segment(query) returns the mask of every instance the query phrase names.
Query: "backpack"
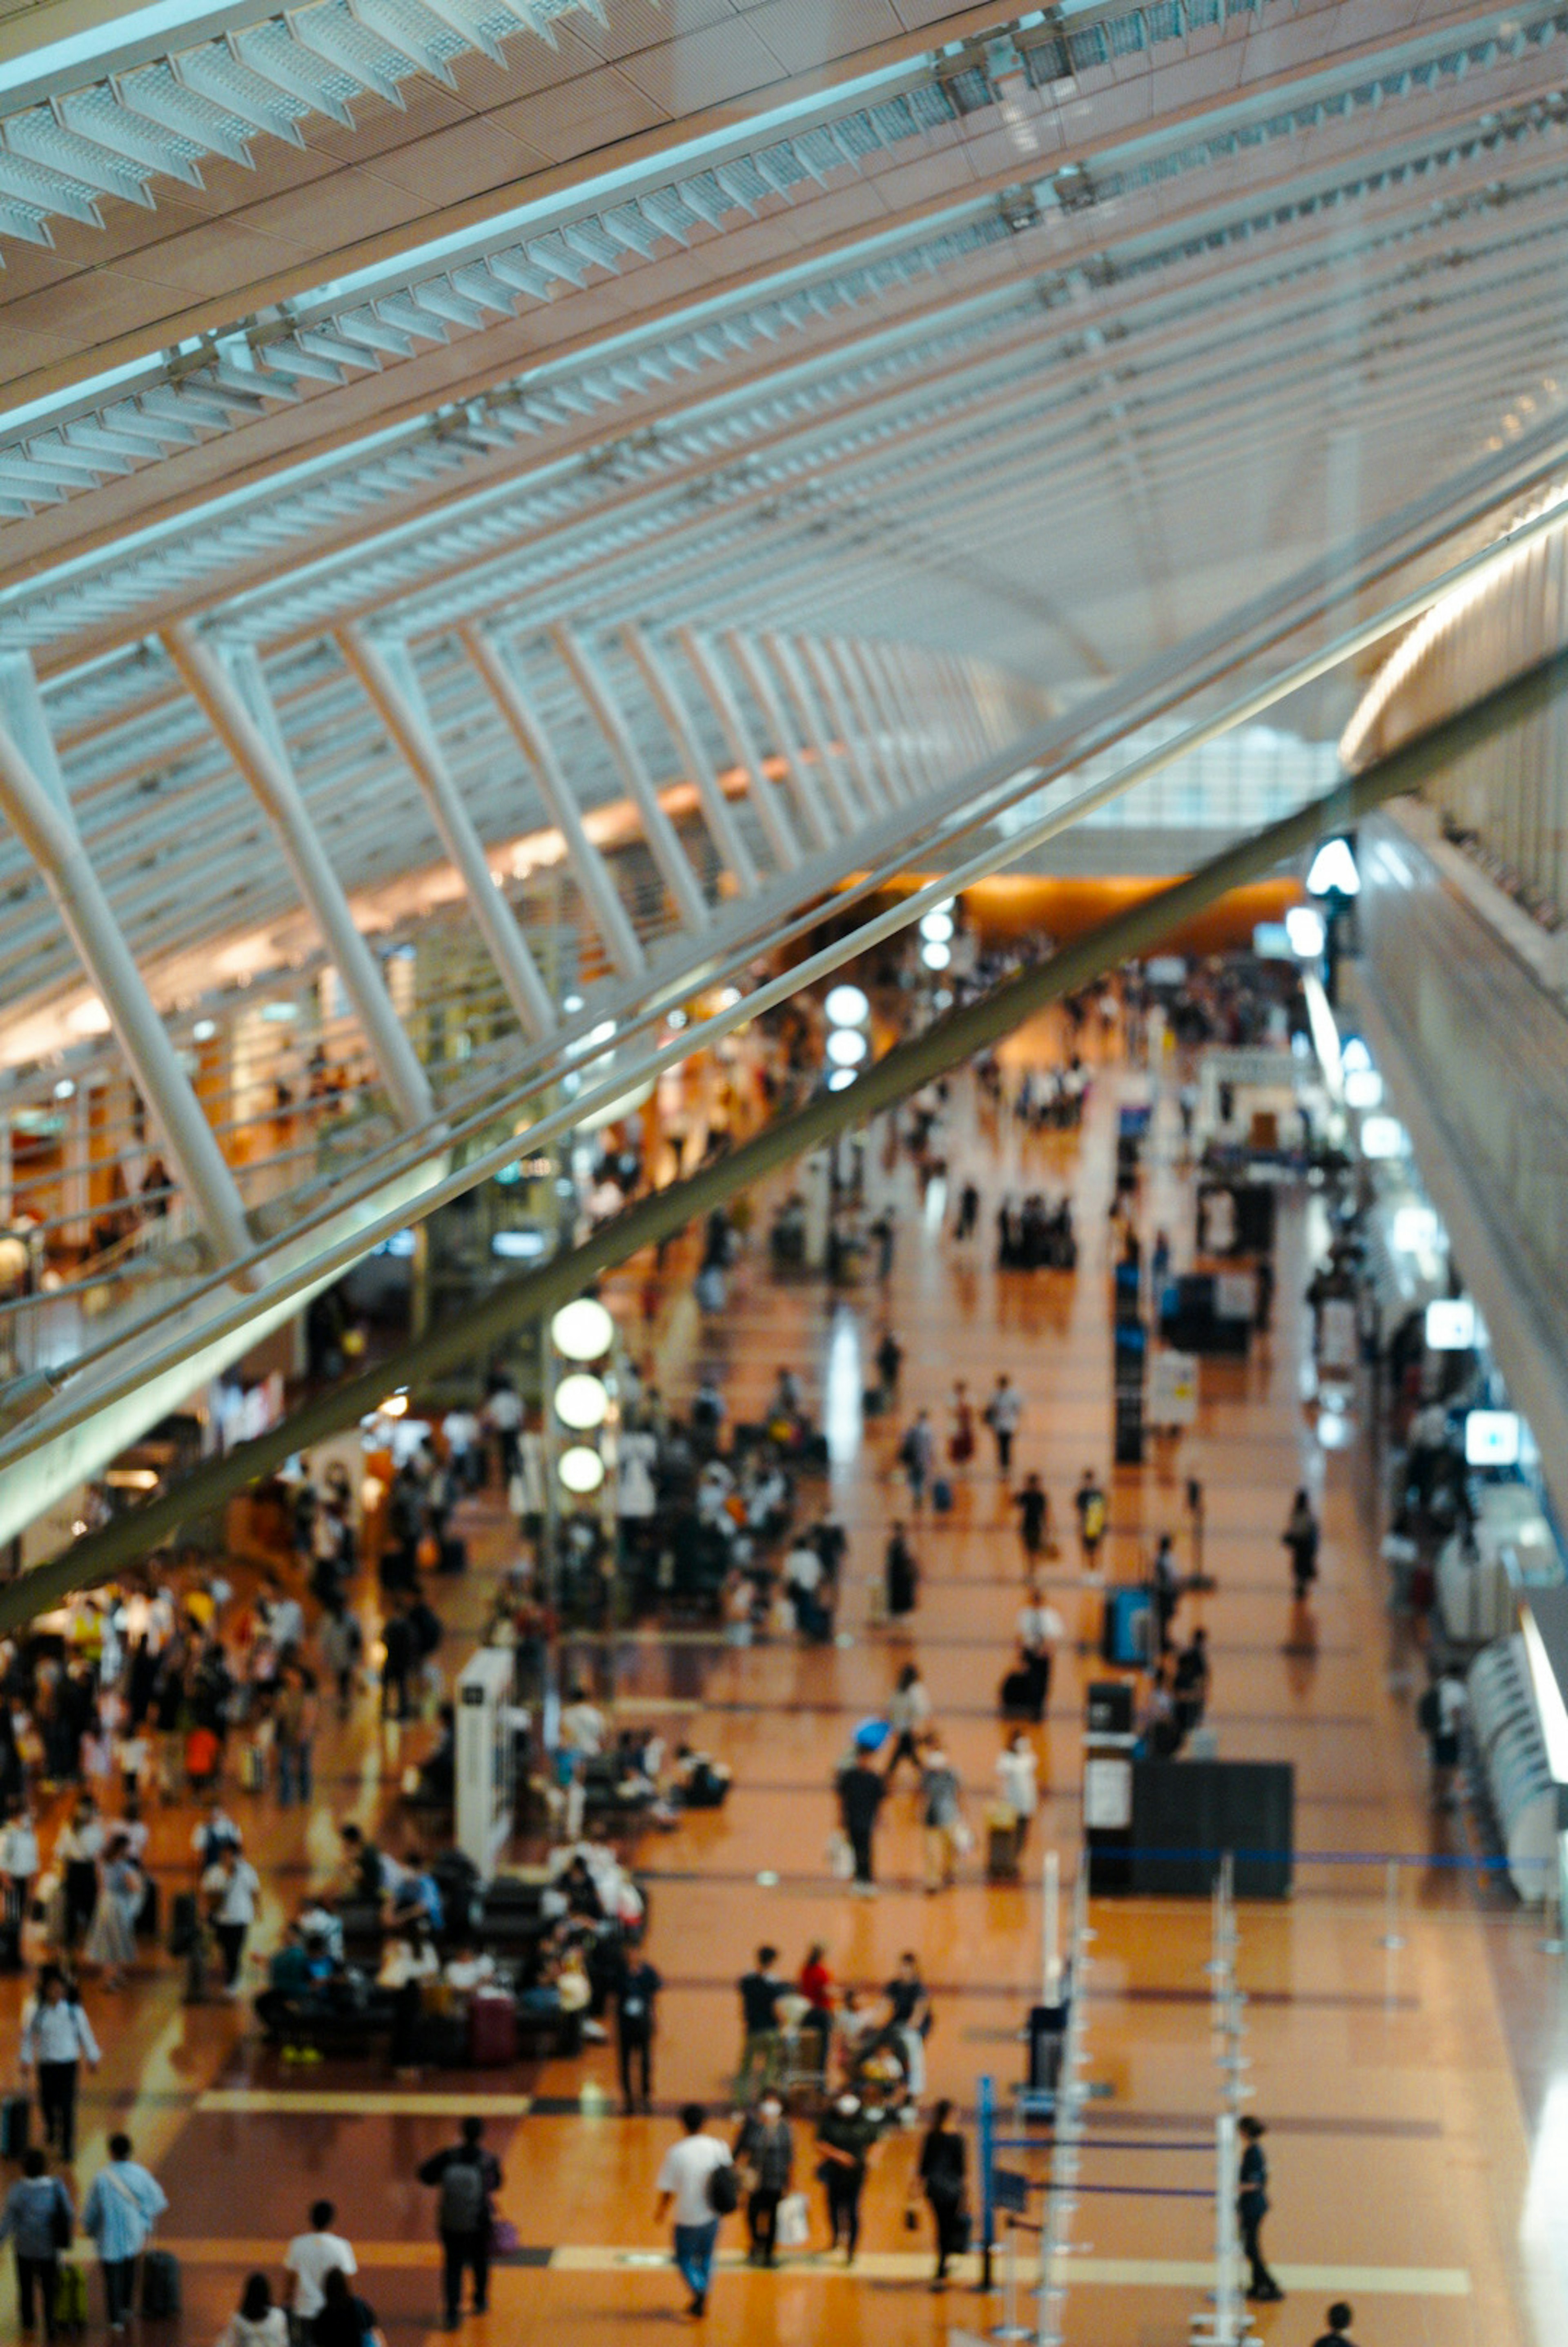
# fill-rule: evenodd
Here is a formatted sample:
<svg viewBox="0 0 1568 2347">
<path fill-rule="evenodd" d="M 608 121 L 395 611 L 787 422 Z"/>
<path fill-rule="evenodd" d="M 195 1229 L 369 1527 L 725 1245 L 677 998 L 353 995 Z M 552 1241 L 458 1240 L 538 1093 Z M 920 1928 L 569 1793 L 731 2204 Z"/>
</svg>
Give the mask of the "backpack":
<svg viewBox="0 0 1568 2347">
<path fill-rule="evenodd" d="M 706 2185 L 708 2204 L 715 2216 L 721 2217 L 733 2213 L 738 2208 L 740 2193 L 739 2180 L 733 2162 L 728 2160 L 715 2166 Z"/>
<path fill-rule="evenodd" d="M 442 2175 L 437 2223 L 442 2233 L 475 2234 L 484 2229 L 487 2196 L 484 2168 L 478 2160 L 461 2156 L 450 2159 Z"/>
</svg>

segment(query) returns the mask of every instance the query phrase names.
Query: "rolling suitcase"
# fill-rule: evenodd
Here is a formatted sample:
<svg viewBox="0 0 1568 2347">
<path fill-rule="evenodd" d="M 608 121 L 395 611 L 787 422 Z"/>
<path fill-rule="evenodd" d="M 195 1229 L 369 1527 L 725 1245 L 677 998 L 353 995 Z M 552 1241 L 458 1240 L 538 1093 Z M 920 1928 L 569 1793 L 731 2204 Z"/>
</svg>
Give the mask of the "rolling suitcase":
<svg viewBox="0 0 1568 2347">
<path fill-rule="evenodd" d="M 508 1994 L 476 1992 L 471 2000 L 469 2014 L 469 2055 L 473 2066 L 483 2068 L 505 2067 L 516 2060 L 516 2015 L 514 1999 Z"/>
<path fill-rule="evenodd" d="M 0 2101 L 0 2159 L 19 2162 L 28 2148 L 30 2129 L 31 2105 L 27 2096 L 11 2095 Z"/>
<path fill-rule="evenodd" d="M 953 1504 L 953 1492 L 952 1483 L 946 1477 L 939 1476 L 933 1481 L 932 1489 L 932 1504 L 934 1512 L 939 1514 L 945 1514 L 952 1511 Z"/>
<path fill-rule="evenodd" d="M 199 1917 L 197 1899 L 192 1892 L 178 1892 L 171 1901 L 168 1952 L 175 1958 L 187 1955 L 198 1935 L 199 1925 Z"/>
<path fill-rule="evenodd" d="M 60 2263 L 56 2277 L 54 2313 L 56 2330 L 79 2334 L 87 2330 L 88 2319 L 87 2276 L 83 2266 L 73 2261 Z"/>
<path fill-rule="evenodd" d="M 1102 1629 L 1102 1655 L 1105 1661 L 1117 1667 L 1135 1668 L 1148 1665 L 1152 1650 L 1152 1604 L 1148 1590 L 1139 1587 L 1122 1587 L 1106 1592 Z"/>
<path fill-rule="evenodd" d="M 1043 1713 L 1035 1676 L 1025 1668 L 1016 1668 L 1007 1673 L 1001 1684 L 1000 1708 L 1003 1717 L 1022 1717 L 1038 1721 Z"/>
<path fill-rule="evenodd" d="M 443 1575 L 462 1575 L 467 1569 L 468 1558 L 465 1542 L 460 1538 L 447 1537 L 441 1542 L 438 1569 Z"/>
<path fill-rule="evenodd" d="M 176 2257 L 170 2251 L 153 2249 L 147 2251 L 143 2259 L 141 2290 L 141 2316 L 146 2321 L 172 2321 L 181 2312 L 181 2291 L 179 2268 Z"/>
<path fill-rule="evenodd" d="M 1021 1844 L 1020 1821 L 1016 1813 L 1009 1807 L 999 1805 L 987 1812 L 986 1868 L 987 1880 L 994 1882 L 1017 1881 L 1020 1873 Z"/>
</svg>

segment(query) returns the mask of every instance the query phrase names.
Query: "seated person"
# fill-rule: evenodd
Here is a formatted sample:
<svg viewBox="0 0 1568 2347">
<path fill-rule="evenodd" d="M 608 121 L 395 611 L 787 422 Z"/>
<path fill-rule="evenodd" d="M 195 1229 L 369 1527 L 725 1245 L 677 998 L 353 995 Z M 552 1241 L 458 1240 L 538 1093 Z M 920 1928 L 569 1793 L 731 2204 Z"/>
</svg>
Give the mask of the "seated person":
<svg viewBox="0 0 1568 2347">
<path fill-rule="evenodd" d="M 904 2111 L 911 2106 L 906 2052 L 896 2030 L 883 2027 L 863 2041 L 850 2075 L 869 2115 L 887 2124 L 901 2123 Z"/>
<path fill-rule="evenodd" d="M 440 1888 L 419 1850 L 411 1850 L 398 1882 L 389 1891 L 388 1919 L 390 1926 L 394 1929 L 417 1922 L 433 1933 L 440 1934 L 444 1925 L 444 1910 Z"/>
<path fill-rule="evenodd" d="M 489 1954 L 478 1952 L 471 1937 L 462 1936 L 454 1942 L 452 1952 L 443 1968 L 443 1975 L 448 1986 L 460 1994 L 466 1995 L 495 1977 L 494 1959 Z"/>
<path fill-rule="evenodd" d="M 671 1790 L 683 1807 L 689 1809 L 721 1808 L 729 1789 L 732 1773 L 726 1764 L 716 1762 L 708 1754 L 695 1750 L 684 1742 L 677 1747 Z"/>
</svg>

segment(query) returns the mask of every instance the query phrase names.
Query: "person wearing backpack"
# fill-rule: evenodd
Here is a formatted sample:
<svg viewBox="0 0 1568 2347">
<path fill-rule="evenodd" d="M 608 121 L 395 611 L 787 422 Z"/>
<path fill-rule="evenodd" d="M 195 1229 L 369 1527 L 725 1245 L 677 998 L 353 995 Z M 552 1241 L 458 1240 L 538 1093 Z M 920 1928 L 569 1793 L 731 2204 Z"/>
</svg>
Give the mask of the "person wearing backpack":
<svg viewBox="0 0 1568 2347">
<path fill-rule="evenodd" d="M 24 2154 L 22 2178 L 11 2188 L 0 2211 L 0 2242 L 9 2239 L 14 2245 L 20 2327 L 25 2333 L 34 2331 L 35 2293 L 41 2298 L 44 2335 L 50 2342 L 56 2336 L 56 2301 L 61 2252 L 70 2245 L 75 2219 L 71 2202 L 62 2179 L 49 2175 L 45 2152 L 36 2147 Z"/>
<path fill-rule="evenodd" d="M 683 2137 L 666 2152 L 657 2179 L 656 2219 L 661 2221 L 674 2209 L 674 2260 L 692 2296 L 687 2311 L 693 2318 L 705 2315 L 720 2221 L 739 2206 L 739 2184 L 729 2147 L 705 2132 L 705 2110 L 699 2103 L 688 2103 L 681 2111 Z"/>
<path fill-rule="evenodd" d="M 473 2311 L 483 2314 L 487 2306 L 492 2214 L 491 2197 L 500 2188 L 503 2175 L 495 2157 L 484 2147 L 484 2119 L 472 2115 L 462 2121 L 460 2143 L 433 2155 L 418 2171 L 419 2181 L 438 2190 L 437 2224 L 443 2252 L 445 2326 L 458 2328 L 464 2271 L 473 2272 Z"/>
</svg>

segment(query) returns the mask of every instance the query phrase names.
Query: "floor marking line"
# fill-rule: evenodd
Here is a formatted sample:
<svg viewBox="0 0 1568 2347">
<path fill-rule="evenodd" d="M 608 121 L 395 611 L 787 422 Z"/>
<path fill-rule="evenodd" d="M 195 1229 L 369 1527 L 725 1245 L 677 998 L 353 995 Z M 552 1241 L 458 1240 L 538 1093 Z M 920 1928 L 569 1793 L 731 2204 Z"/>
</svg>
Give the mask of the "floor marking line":
<svg viewBox="0 0 1568 2347">
<path fill-rule="evenodd" d="M 1468 2269 L 1280 2263 L 1274 2270 L 1286 2289 L 1326 2295 L 1455 2299 L 1473 2294 Z M 1071 2256 L 1066 2270 L 1071 2288 L 1205 2290 L 1214 2282 L 1213 2260 L 1166 2259 L 1102 2259 Z M 516 2265 L 529 2270 L 579 2274 L 671 2271 L 673 2261 L 668 2247 L 657 2243 L 616 2245 L 567 2243 L 547 2250 L 525 2248 L 516 2253 Z M 800 2276 L 827 2280 L 926 2281 L 932 2271 L 931 2251 L 864 2252 L 847 2269 L 836 2252 L 821 2250 L 786 2254 L 775 2275 L 779 2281 Z M 201 2267 L 256 2268 L 280 2264 L 287 2246 L 286 2239 L 197 2239 L 162 2240 L 185 2264 Z M 361 2269 L 433 2270 L 442 2262 L 440 2242 L 425 2239 L 354 2243 Z M 745 2252 L 738 2247 L 720 2250 L 718 2266 L 728 2271 L 748 2272 Z M 955 2281 L 977 2280 L 978 2259 L 973 2253 L 954 2266 Z M 1021 2257 L 1018 2280 L 1025 2286 L 1037 2277 L 1037 2260 Z"/>
<path fill-rule="evenodd" d="M 527 2094 L 295 2090 L 212 2088 L 199 2096 L 195 2106 L 199 2115 L 322 2116 L 400 2116 L 461 2117 L 469 2114 L 497 2117 L 524 2117 L 532 2107 L 533 2097 Z"/>
</svg>

